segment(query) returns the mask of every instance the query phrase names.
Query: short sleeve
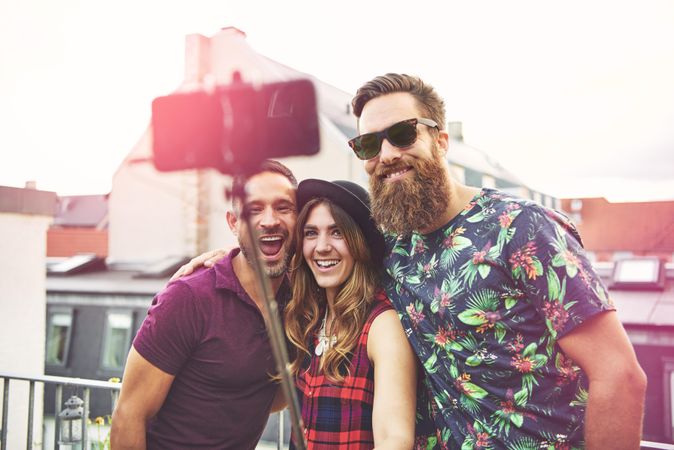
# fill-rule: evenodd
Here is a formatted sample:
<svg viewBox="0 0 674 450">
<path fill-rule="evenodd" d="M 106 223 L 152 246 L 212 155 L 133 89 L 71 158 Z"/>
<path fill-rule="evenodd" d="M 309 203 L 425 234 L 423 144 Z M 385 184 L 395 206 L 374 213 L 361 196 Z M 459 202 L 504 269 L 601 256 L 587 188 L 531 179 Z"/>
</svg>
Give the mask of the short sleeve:
<svg viewBox="0 0 674 450">
<path fill-rule="evenodd" d="M 537 311 L 544 319 L 547 327 L 553 337 L 558 338 L 566 334 L 590 317 L 598 313 L 615 309 L 608 297 L 607 290 L 594 270 L 583 248 L 580 237 L 573 224 L 561 213 L 543 208 L 529 205 L 517 218 L 515 222 L 517 230 L 516 238 L 509 242 L 506 254 L 508 266 L 513 278 L 534 305 Z"/>
<path fill-rule="evenodd" d="M 200 341 L 204 319 L 197 308 L 190 288 L 185 284 L 179 281 L 170 284 L 162 291 L 156 295 L 140 328 L 134 340 L 133 345 L 137 352 L 152 364 L 162 370 L 175 376 L 189 357 L 193 349 Z"/>
</svg>

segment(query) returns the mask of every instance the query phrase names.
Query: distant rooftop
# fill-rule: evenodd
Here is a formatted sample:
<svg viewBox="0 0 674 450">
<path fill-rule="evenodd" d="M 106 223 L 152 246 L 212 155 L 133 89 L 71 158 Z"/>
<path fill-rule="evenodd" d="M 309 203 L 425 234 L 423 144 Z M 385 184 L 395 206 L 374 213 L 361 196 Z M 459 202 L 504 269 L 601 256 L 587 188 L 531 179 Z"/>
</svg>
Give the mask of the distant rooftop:
<svg viewBox="0 0 674 450">
<path fill-rule="evenodd" d="M 59 197 L 58 209 L 54 221 L 54 226 L 76 227 L 107 228 L 108 216 L 108 195 L 78 195 L 74 196 L 63 196 Z"/>
<path fill-rule="evenodd" d="M 138 271 L 105 270 L 107 271 L 94 272 L 68 276 L 48 276 L 46 282 L 46 289 L 49 294 L 60 293 L 97 294 L 120 295 L 153 295 L 163 289 L 166 285 L 168 281 L 168 277 L 160 279 L 140 279 L 136 277 Z"/>
<path fill-rule="evenodd" d="M 609 296 L 616 305 L 618 316 L 623 324 L 627 326 L 661 326 L 674 327 L 674 264 L 667 264 L 664 271 L 665 277 L 662 289 L 644 289 L 624 287 L 620 288 L 612 288 L 614 271 L 614 263 L 594 263 L 595 268 L 604 282 L 609 288 Z"/>
<path fill-rule="evenodd" d="M 586 249 L 593 252 L 631 252 L 644 255 L 674 253 L 674 201 L 634 202 L 610 202 L 603 198 L 584 198 L 580 199 L 562 199 L 562 209 L 568 213 L 577 226 L 582 236 Z"/>
<path fill-rule="evenodd" d="M 190 258 L 180 257 L 168 257 L 152 263 L 110 263 L 106 264 L 104 258 L 91 254 L 82 254 L 67 258 L 50 258 L 47 265 L 47 280 L 46 285 L 48 293 L 77 293 L 123 295 L 135 294 L 142 295 L 153 295 L 165 287 L 171 275 L 176 272 L 179 267 L 187 262 Z"/>
<path fill-rule="evenodd" d="M 15 188 L 15 187 L 0 186 L 0 212 L 10 213 L 43 215 L 48 216 L 53 216 L 56 210 L 56 195 L 54 192 L 42 191 L 34 189 Z"/>
</svg>

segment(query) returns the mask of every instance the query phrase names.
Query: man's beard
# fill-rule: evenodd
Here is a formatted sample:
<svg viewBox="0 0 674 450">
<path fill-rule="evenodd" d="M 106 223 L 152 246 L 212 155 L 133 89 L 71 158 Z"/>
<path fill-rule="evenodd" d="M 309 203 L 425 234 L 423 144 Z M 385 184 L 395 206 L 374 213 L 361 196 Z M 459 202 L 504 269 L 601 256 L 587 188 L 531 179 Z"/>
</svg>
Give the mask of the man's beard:
<svg viewBox="0 0 674 450">
<path fill-rule="evenodd" d="M 291 256 L 291 252 L 290 251 L 291 245 L 287 235 L 285 235 L 282 249 L 280 250 L 283 254 L 281 259 L 271 265 L 263 260 L 261 260 L 262 265 L 265 275 L 270 278 L 277 278 L 282 276 L 286 273 Z M 245 243 L 243 239 L 239 239 L 239 245 L 241 252 L 250 266 L 253 267 L 252 252 L 257 250 L 251 247 L 250 239 L 246 239 Z"/>
<path fill-rule="evenodd" d="M 400 167 L 412 166 L 415 172 L 413 177 L 390 183 L 385 182 L 378 172 L 370 176 L 371 205 L 373 218 L 384 231 L 402 235 L 427 228 L 436 222 L 437 217 L 445 212 L 448 206 L 450 198 L 450 188 L 448 176 L 442 164 L 441 153 L 437 147 L 433 149 L 433 155 L 431 159 L 410 159 L 400 163 Z M 386 168 L 395 171 L 396 167 Z"/>
</svg>

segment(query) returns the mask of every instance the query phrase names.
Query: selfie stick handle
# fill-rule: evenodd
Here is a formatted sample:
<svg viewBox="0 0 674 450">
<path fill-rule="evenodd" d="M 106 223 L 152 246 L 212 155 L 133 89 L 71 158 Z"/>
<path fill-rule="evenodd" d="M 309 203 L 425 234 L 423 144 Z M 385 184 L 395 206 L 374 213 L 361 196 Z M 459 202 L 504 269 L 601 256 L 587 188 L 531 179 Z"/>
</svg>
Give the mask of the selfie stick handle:
<svg viewBox="0 0 674 450">
<path fill-rule="evenodd" d="M 243 217 L 252 237 L 253 251 L 250 257 L 262 295 L 264 299 L 268 314 L 267 327 L 273 354 L 276 364 L 277 370 L 281 377 L 281 387 L 289 407 L 292 427 L 296 431 L 293 435 L 296 448 L 300 450 L 306 450 L 306 444 L 303 425 L 300 413 L 299 404 L 293 380 L 290 374 L 290 365 L 287 351 L 285 335 L 279 316 L 278 305 L 272 292 L 269 280 L 265 273 L 259 256 L 258 237 L 258 232 L 251 224 L 249 214 L 247 214 L 245 208 L 241 208 Z M 240 199 L 241 205 L 245 205 L 245 191 L 241 192 L 232 192 L 232 197 Z M 235 179 L 233 186 L 245 186 L 245 175 L 236 175 L 240 179 Z"/>
</svg>

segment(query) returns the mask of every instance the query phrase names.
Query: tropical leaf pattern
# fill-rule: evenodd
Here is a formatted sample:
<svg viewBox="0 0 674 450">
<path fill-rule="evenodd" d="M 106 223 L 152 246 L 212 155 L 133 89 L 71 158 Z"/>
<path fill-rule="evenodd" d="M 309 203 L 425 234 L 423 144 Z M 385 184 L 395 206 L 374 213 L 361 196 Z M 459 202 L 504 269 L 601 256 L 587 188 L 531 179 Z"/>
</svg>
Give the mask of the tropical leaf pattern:
<svg viewBox="0 0 674 450">
<path fill-rule="evenodd" d="M 420 359 L 425 375 L 423 382 L 425 401 L 418 407 L 416 449 L 570 449 L 583 447 L 583 420 L 587 396 L 587 381 L 581 370 L 560 351 L 557 340 L 594 314 L 613 309 L 605 288 L 591 267 L 574 226 L 560 213 L 492 189 L 483 189 L 460 214 L 442 228 L 426 235 L 415 233 L 409 236 L 387 236 L 390 253 L 386 261 L 388 294 L 396 308 L 409 339 Z"/>
</svg>

